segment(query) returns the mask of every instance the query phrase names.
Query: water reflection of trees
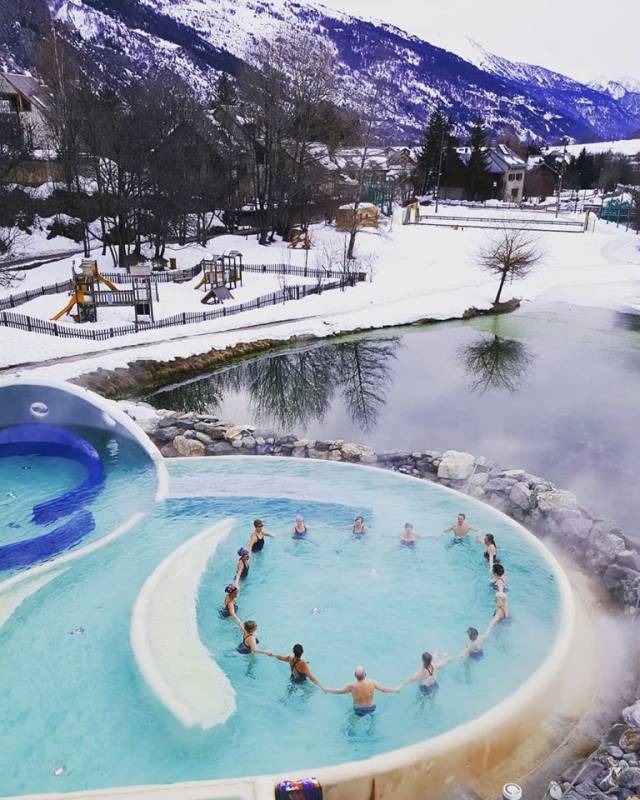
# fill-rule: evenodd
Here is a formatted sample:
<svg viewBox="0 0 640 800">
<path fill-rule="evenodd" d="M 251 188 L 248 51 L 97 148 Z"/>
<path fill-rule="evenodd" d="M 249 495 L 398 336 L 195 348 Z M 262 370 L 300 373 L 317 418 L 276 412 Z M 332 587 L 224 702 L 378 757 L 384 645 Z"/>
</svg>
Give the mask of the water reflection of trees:
<svg viewBox="0 0 640 800">
<path fill-rule="evenodd" d="M 166 407 L 187 409 L 200 413 L 217 413 L 228 393 L 247 393 L 251 413 L 256 422 L 274 424 L 287 431 L 304 426 L 311 421 L 323 421 L 334 398 L 341 397 L 353 421 L 364 433 L 373 427 L 385 402 L 392 375 L 392 364 L 400 343 L 400 338 L 375 338 L 350 341 L 252 360 L 215 373 L 203 379 L 181 385 L 154 397 L 158 404 Z"/>
<path fill-rule="evenodd" d="M 535 359 L 522 342 L 510 339 L 506 339 L 494 334 L 492 337 L 482 339 L 459 349 L 459 358 L 466 372 L 471 390 L 481 394 L 490 389 L 506 390 L 511 393 L 515 393 L 521 388 L 528 376 L 529 370 Z"/>
</svg>

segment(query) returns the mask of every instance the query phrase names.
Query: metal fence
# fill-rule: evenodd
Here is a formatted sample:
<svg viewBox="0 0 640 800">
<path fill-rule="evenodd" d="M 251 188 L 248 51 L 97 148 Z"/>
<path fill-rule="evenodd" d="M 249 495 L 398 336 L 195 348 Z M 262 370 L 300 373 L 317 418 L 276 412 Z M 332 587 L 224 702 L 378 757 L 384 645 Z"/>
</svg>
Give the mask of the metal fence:
<svg viewBox="0 0 640 800">
<path fill-rule="evenodd" d="M 316 279 L 348 279 L 349 274 L 342 271 L 317 269 L 312 269 L 285 264 L 247 264 L 242 267 L 246 272 L 269 274 L 279 274 Z M 68 292 L 73 289 L 73 280 L 60 282 L 0 298 L 0 311 L 14 308 L 40 296 Z M 201 262 L 192 267 L 182 270 L 171 270 L 152 272 L 151 277 L 152 282 L 161 283 L 181 282 L 191 280 L 201 272 Z M 101 276 L 115 284 L 131 284 L 131 278 L 129 274 L 124 272 L 100 272 Z"/>
<path fill-rule="evenodd" d="M 358 277 L 351 275 L 338 281 L 310 286 L 289 286 L 280 291 L 260 296 L 251 301 L 230 306 L 222 306 L 214 310 L 198 312 L 186 312 L 162 319 L 152 323 L 138 323 L 100 329 L 84 329 L 80 327 L 71 327 L 21 314 L 4 311 L 0 312 L 0 325 L 27 331 L 57 336 L 64 338 L 74 338 L 98 341 L 102 341 L 143 331 L 204 322 L 231 316 L 248 311 L 303 298 L 310 295 L 320 294 L 327 290 L 344 289 L 349 286 L 354 286 Z"/>
<path fill-rule="evenodd" d="M 282 264 L 246 264 L 242 267 L 244 271 L 256 273 L 279 274 L 318 279 L 320 278 L 333 279 L 340 279 L 349 276 L 347 272 L 340 270 L 336 270 L 314 269 L 298 265 Z"/>
</svg>

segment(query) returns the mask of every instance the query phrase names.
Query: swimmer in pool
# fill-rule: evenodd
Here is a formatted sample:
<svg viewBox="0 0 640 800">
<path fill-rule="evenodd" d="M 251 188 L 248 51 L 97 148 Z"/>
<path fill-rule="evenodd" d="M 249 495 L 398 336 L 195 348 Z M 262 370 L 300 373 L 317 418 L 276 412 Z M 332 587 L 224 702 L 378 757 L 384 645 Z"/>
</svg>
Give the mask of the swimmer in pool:
<svg viewBox="0 0 640 800">
<path fill-rule="evenodd" d="M 438 538 L 448 532 L 452 532 L 454 536 L 454 541 L 462 541 L 470 531 L 478 532 L 478 529 L 470 525 L 466 521 L 466 515 L 460 512 L 457 516 L 457 522 L 442 531 Z"/>
<path fill-rule="evenodd" d="M 412 523 L 406 522 L 400 538 L 400 545 L 408 547 L 414 547 L 418 539 L 427 538 L 422 535 L 415 532 L 414 527 Z"/>
<path fill-rule="evenodd" d="M 376 709 L 374 698 L 376 690 L 385 693 L 397 693 L 399 689 L 387 687 L 374 680 L 367 677 L 366 671 L 363 666 L 357 666 L 354 672 L 355 682 L 347 684 L 341 688 L 329 688 L 323 687 L 324 692 L 334 694 L 352 694 L 354 713 L 358 716 L 364 716 L 374 713 Z"/>
<path fill-rule="evenodd" d="M 249 573 L 249 564 L 250 556 L 249 551 L 245 548 L 240 548 L 237 552 L 239 559 L 236 566 L 236 572 L 234 581 L 235 585 L 239 585 L 239 581 L 246 578 Z"/>
<path fill-rule="evenodd" d="M 254 521 L 254 529 L 251 534 L 247 546 L 247 550 L 252 553 L 262 551 L 265 541 L 265 537 L 274 538 L 274 534 L 269 533 L 265 531 L 263 523 L 259 518 Z"/>
<path fill-rule="evenodd" d="M 291 531 L 292 535 L 294 539 L 299 539 L 304 538 L 309 531 L 309 527 L 305 523 L 303 516 L 298 515 L 295 519 L 295 523 Z"/>
<path fill-rule="evenodd" d="M 420 691 L 424 694 L 432 694 L 437 688 L 437 673 L 439 669 L 460 656 L 455 656 L 447 658 L 434 662 L 432 654 L 425 651 L 422 655 L 422 667 L 416 672 L 401 683 L 397 688 L 399 690 L 412 683 L 419 682 Z"/>
<path fill-rule="evenodd" d="M 503 592 L 499 591 L 495 593 L 496 609 L 484 635 L 487 636 L 497 624 L 509 618 L 509 613 L 507 595 Z"/>
<path fill-rule="evenodd" d="M 363 536 L 366 532 L 366 528 L 363 516 L 357 516 L 352 524 L 344 527 L 350 528 L 353 535 L 356 536 Z"/>
<path fill-rule="evenodd" d="M 256 622 L 252 620 L 248 620 L 243 623 L 234 613 L 231 617 L 241 630 L 243 636 L 242 641 L 236 648 L 238 652 L 244 655 L 248 655 L 253 653 L 258 654 L 271 655 L 271 651 L 262 650 L 258 648 L 259 641 L 255 636 L 258 626 Z"/>
<path fill-rule="evenodd" d="M 238 586 L 234 583 L 226 585 L 225 590 L 226 595 L 224 599 L 223 606 L 219 611 L 220 617 L 225 618 L 233 617 L 237 615 L 237 611 L 236 604 L 239 592 Z"/>
<path fill-rule="evenodd" d="M 506 592 L 506 578 L 504 566 L 499 563 L 494 563 L 492 568 L 491 583 L 495 590 L 501 592 Z"/>
<path fill-rule="evenodd" d="M 468 657 L 476 660 L 480 659 L 484 656 L 483 645 L 485 639 L 485 635 L 480 635 L 477 629 L 473 627 L 469 627 L 466 632 L 469 639 L 469 643 L 461 653 L 461 657 Z"/>
<path fill-rule="evenodd" d="M 271 656 L 282 662 L 289 664 L 291 672 L 290 679 L 292 683 L 304 683 L 308 680 L 319 688 L 323 689 L 322 683 L 313 675 L 307 661 L 303 660 L 302 657 L 304 651 L 302 644 L 295 644 L 293 647 L 293 656 L 286 656 L 270 653 Z"/>
<path fill-rule="evenodd" d="M 484 537 L 482 541 L 485 547 L 484 556 L 488 563 L 490 572 L 492 572 L 494 564 L 498 562 L 497 548 L 494 535 L 488 532 Z"/>
</svg>

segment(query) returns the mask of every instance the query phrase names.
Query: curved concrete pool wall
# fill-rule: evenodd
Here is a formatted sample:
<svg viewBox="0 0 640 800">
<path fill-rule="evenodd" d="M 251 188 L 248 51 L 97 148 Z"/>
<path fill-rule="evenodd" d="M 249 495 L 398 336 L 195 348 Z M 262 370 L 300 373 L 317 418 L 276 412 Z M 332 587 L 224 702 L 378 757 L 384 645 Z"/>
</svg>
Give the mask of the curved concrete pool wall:
<svg viewBox="0 0 640 800">
<path fill-rule="evenodd" d="M 16 425 L 45 423 L 65 427 L 80 425 L 107 431 L 136 441 L 154 463 L 157 475 L 156 501 L 166 497 L 168 486 L 168 474 L 164 460 L 158 449 L 136 423 L 113 401 L 107 400 L 89 390 L 60 381 L 47 381 L 31 378 L 0 381 L 0 428 Z"/>
<path fill-rule="evenodd" d="M 535 536 L 509 517 L 479 501 L 465 496 L 465 501 L 475 503 L 518 528 L 520 532 L 541 554 L 557 580 L 560 597 L 560 621 L 553 647 L 539 669 L 514 693 L 485 714 L 450 731 L 414 745 L 367 759 L 322 768 L 299 771 L 305 775 L 317 777 L 323 786 L 325 800 L 407 800 L 441 796 L 458 783 L 481 776 L 501 763 L 522 744 L 556 706 L 558 694 L 567 684 L 563 672 L 568 662 L 575 635 L 576 610 L 573 592 L 567 575 L 555 557 Z M 89 797 L 104 800 L 235 800 L 273 800 L 275 786 L 281 779 L 301 777 L 295 769 L 287 773 L 247 777 L 239 779 L 187 782 L 165 785 L 135 786 L 89 791 L 21 796 L 23 800 L 81 800 Z M 374 467 L 333 463 L 336 469 L 363 469 L 378 470 Z M 396 477 L 405 480 L 420 480 L 396 473 Z M 439 487 L 444 491 L 459 495 L 454 489 Z M 238 458 L 259 458 L 230 456 L 237 462 Z M 190 458 L 183 461 L 202 460 Z"/>
</svg>

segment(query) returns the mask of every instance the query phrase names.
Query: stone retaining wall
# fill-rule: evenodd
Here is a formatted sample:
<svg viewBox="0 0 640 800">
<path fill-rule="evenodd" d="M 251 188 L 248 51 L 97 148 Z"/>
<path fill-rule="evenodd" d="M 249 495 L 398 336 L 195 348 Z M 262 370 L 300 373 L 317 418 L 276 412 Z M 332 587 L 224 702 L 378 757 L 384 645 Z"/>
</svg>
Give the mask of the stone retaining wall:
<svg viewBox="0 0 640 800">
<path fill-rule="evenodd" d="M 341 440 L 326 441 L 299 439 L 293 435 L 281 435 L 246 425 L 232 424 L 207 415 L 162 411 L 138 420 L 166 457 L 182 456 L 255 455 L 290 456 L 375 465 L 449 486 L 484 501 L 508 514 L 541 537 L 549 537 L 589 573 L 599 577 L 613 598 L 628 615 L 637 615 L 640 604 L 640 547 L 612 521 L 590 508 L 580 505 L 574 494 L 557 488 L 547 480 L 518 469 L 503 469 L 481 457 L 453 450 L 442 452 L 431 450 L 411 452 L 403 451 L 376 452 L 370 447 Z"/>
</svg>

